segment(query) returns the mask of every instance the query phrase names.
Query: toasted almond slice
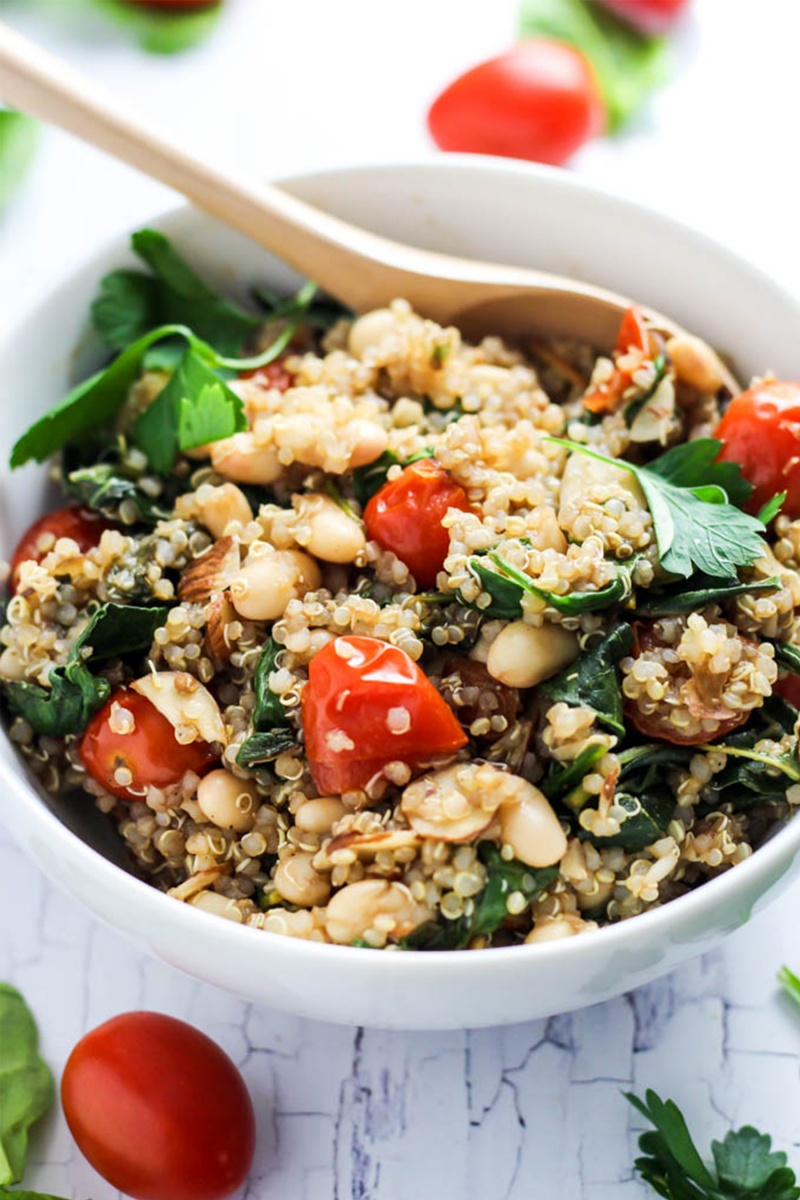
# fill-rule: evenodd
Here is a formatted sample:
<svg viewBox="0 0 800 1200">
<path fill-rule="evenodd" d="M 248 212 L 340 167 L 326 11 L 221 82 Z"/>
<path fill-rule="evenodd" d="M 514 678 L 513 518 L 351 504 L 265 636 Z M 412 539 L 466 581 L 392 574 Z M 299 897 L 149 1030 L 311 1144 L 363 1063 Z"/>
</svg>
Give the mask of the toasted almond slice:
<svg viewBox="0 0 800 1200">
<path fill-rule="evenodd" d="M 240 559 L 238 543 L 231 535 L 220 538 L 185 570 L 178 584 L 178 596 L 181 601 L 206 604 L 214 592 L 223 592 L 240 570 Z"/>
<path fill-rule="evenodd" d="M 229 861 L 201 871 L 190 877 L 175 887 L 168 890 L 167 895 L 182 901 L 187 901 L 207 888 L 217 879 L 232 872 L 232 865 Z"/>
<path fill-rule="evenodd" d="M 211 743 L 216 742 L 227 744 L 228 736 L 219 707 L 210 692 L 193 676 L 185 672 L 163 671 L 146 675 L 131 684 L 132 688 L 151 702 L 175 729 L 188 727 L 194 730 L 198 739 Z"/>
<path fill-rule="evenodd" d="M 205 638 L 207 648 L 211 656 L 217 663 L 224 664 L 230 660 L 231 649 L 225 635 L 226 628 L 229 623 L 237 619 L 237 615 L 227 593 L 216 593 L 211 597 L 206 613 L 207 624 Z"/>
<path fill-rule="evenodd" d="M 360 856 L 370 857 L 384 850 L 394 850 L 410 846 L 417 846 L 422 842 L 420 835 L 411 830 L 380 830 L 370 833 L 362 833 L 356 830 L 350 830 L 334 837 L 325 847 L 325 856 L 329 857 L 338 850 L 349 849 Z"/>
</svg>

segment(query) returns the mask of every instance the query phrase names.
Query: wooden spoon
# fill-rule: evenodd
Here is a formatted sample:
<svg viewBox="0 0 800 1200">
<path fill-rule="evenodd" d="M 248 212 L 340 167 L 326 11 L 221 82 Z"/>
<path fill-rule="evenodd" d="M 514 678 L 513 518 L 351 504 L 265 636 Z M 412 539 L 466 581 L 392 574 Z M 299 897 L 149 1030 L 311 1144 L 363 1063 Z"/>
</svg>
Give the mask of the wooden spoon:
<svg viewBox="0 0 800 1200">
<path fill-rule="evenodd" d="M 443 324 L 454 323 L 470 337 L 491 333 L 513 338 L 527 338 L 533 333 L 571 336 L 605 350 L 613 346 L 622 314 L 632 301 L 594 285 L 530 269 L 459 258 L 408 246 L 351 225 L 268 184 L 217 169 L 146 128 L 79 72 L 0 23 L 0 94 L 7 103 L 59 127 L 180 192 L 198 206 L 275 254 L 355 311 L 366 311 L 403 296 L 421 313 Z M 663 315 L 644 309 L 654 326 L 669 336 L 684 331 Z M 734 393 L 740 390 L 734 377 L 720 364 L 722 377 Z"/>
</svg>

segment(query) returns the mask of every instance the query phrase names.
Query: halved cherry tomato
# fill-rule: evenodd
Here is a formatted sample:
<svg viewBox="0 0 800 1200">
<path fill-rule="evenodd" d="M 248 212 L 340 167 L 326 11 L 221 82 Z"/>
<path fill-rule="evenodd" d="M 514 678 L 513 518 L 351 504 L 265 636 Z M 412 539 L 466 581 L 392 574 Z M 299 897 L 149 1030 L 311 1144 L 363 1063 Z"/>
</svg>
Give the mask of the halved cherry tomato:
<svg viewBox="0 0 800 1200">
<path fill-rule="evenodd" d="M 755 385 L 732 400 L 713 435 L 724 442 L 718 459 L 740 463 L 744 477 L 755 487 L 746 508 L 755 513 L 778 492 L 788 492 L 781 511 L 793 518 L 800 516 L 800 382 L 767 381 Z"/>
<path fill-rule="evenodd" d="M 800 710 L 800 676 L 787 673 L 774 684 L 772 689 L 773 693 L 780 696 L 795 708 Z"/>
<path fill-rule="evenodd" d="M 602 4 L 635 28 L 646 34 L 653 35 L 664 33 L 669 29 L 688 6 L 689 0 L 601 0 Z"/>
<path fill-rule="evenodd" d="M 625 715 L 637 730 L 645 736 L 677 745 L 696 745 L 713 741 L 729 733 L 747 720 L 750 714 L 748 710 L 720 717 L 717 710 L 700 713 L 701 717 L 707 716 L 717 722 L 717 728 L 715 732 L 702 731 L 692 734 L 685 733 L 673 725 L 666 713 L 655 712 L 651 714 L 644 713 L 634 702 L 625 698 Z M 658 636 L 652 623 L 635 622 L 633 626 L 636 638 L 634 651 L 635 655 L 663 647 L 666 643 Z"/>
<path fill-rule="evenodd" d="M 75 1141 L 89 1162 L 113 1187 L 138 1200 L 221 1200 L 242 1185 L 251 1165 L 255 1144 L 255 1122 L 252 1102 L 242 1076 L 230 1058 L 208 1036 L 183 1021 L 156 1012 L 130 1012 L 118 1015 L 82 1037 L 69 1056 L 62 1076 L 61 1097 L 66 1119 Z"/>
<path fill-rule="evenodd" d="M 583 397 L 583 406 L 589 411 L 595 413 L 613 413 L 619 406 L 625 392 L 632 384 L 634 372 L 651 360 L 658 349 L 648 329 L 643 313 L 638 306 L 632 305 L 624 314 L 613 353 L 615 368 L 608 380 Z"/>
<path fill-rule="evenodd" d="M 590 64 L 582 54 L 569 44 L 543 38 L 533 38 L 522 41 L 509 50 L 468 70 L 449 85 L 434 102 L 428 113 L 428 128 L 436 144 L 443 150 L 506 156 L 560 165 L 588 140 L 603 131 L 606 121 L 605 105 Z"/>
<path fill-rule="evenodd" d="M 302 712 L 306 749 L 314 782 L 322 795 L 362 789 L 390 762 L 400 761 L 415 769 L 430 759 L 455 753 L 469 740 L 448 706 L 426 675 L 403 650 L 372 637 L 342 636 L 326 644 L 310 661 L 308 682 L 302 693 Z"/>
<path fill-rule="evenodd" d="M 13 554 L 11 562 L 10 585 L 13 590 L 18 584 L 19 569 L 22 563 L 29 560 L 40 562 L 52 547 L 55 541 L 61 538 L 69 538 L 76 542 L 80 552 L 84 553 L 98 545 L 103 532 L 115 526 L 96 513 L 76 506 L 68 506 L 47 513 L 31 525 L 22 536 Z"/>
<path fill-rule="evenodd" d="M 210 745 L 202 740 L 183 745 L 175 739 L 173 726 L 146 698 L 131 690 L 120 688 L 114 692 L 106 703 L 92 718 L 82 737 L 79 752 L 88 773 L 110 793 L 124 800 L 141 800 L 150 786 L 162 789 L 178 782 L 188 770 L 202 775 L 216 758 Z M 112 727 L 112 710 L 114 704 L 129 714 L 134 724 L 130 733 L 117 733 Z M 115 774 L 120 770 L 130 772 L 130 782 L 119 783 Z"/>
<path fill-rule="evenodd" d="M 450 507 L 467 511 L 471 508 L 465 490 L 453 480 L 447 471 L 433 459 L 422 459 L 407 466 L 397 478 L 385 484 L 369 501 L 364 512 L 364 520 L 369 537 L 385 549 L 391 551 L 407 565 L 419 587 L 433 587 L 449 550 L 449 533 L 440 523 Z"/>
<path fill-rule="evenodd" d="M 282 359 L 278 359 L 261 367 L 242 373 L 239 378 L 250 381 L 266 390 L 273 389 L 283 392 L 293 385 L 294 377 L 285 367 Z"/>
</svg>

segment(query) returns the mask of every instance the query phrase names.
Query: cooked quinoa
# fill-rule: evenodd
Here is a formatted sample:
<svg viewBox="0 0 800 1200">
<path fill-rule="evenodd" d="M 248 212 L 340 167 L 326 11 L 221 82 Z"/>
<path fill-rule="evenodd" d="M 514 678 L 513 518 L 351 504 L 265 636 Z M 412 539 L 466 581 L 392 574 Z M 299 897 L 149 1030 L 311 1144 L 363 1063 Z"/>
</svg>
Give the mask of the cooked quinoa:
<svg viewBox="0 0 800 1200">
<path fill-rule="evenodd" d="M 619 346 L 611 359 L 569 342 L 510 346 L 491 336 L 474 346 L 396 301 L 388 308 L 318 326 L 312 306 L 289 329 L 279 315 L 250 330 L 241 347 L 261 357 L 284 328 L 287 346 L 267 367 L 224 374 L 241 411 L 236 431 L 176 453 L 166 472 L 136 440 L 141 420 L 166 393 L 175 365 L 143 361 L 104 437 L 64 446 L 52 470 L 95 531 L 83 540 L 46 521 L 14 559 L 0 646 L 8 735 L 47 791 L 82 793 L 115 823 L 139 873 L 171 897 L 255 929 L 318 941 L 378 948 L 481 948 L 570 937 L 664 904 L 745 859 L 800 801 L 796 708 L 778 693 L 793 651 L 800 662 L 800 521 L 781 514 L 765 529 L 723 493 L 720 522 L 734 509 L 749 526 L 736 565 L 719 576 L 671 567 L 650 488 L 664 454 L 711 435 L 729 398 L 710 348 L 649 332 L 643 346 Z M 115 622 L 114 643 L 99 651 L 98 618 Z M 151 719 L 161 722 L 161 742 L 148 740 Z M 138 645 L 125 614 L 142 623 Z"/>
</svg>

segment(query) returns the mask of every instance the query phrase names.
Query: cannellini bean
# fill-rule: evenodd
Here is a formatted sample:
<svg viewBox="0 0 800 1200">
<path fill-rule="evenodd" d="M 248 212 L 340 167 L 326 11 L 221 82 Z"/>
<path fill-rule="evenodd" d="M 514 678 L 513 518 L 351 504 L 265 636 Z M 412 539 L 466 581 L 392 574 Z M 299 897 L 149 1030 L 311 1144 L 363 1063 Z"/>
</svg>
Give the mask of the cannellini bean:
<svg viewBox="0 0 800 1200">
<path fill-rule="evenodd" d="M 519 797 L 516 803 L 504 804 L 500 810 L 501 835 L 503 843 L 511 846 L 515 856 L 522 862 L 533 867 L 551 866 L 560 861 L 567 849 L 567 838 L 553 809 L 541 791 L 526 781 L 519 780 L 524 786 L 519 789 Z"/>
<path fill-rule="evenodd" d="M 0 656 L 0 678 L 10 681 L 22 681 L 25 677 L 25 665 L 24 661 L 16 648 L 10 647 L 4 650 Z"/>
<path fill-rule="evenodd" d="M 386 450 L 388 443 L 388 435 L 386 429 L 374 422 L 366 419 L 356 418 L 350 422 L 347 432 L 352 446 L 349 463 L 350 470 L 372 462 Z"/>
<path fill-rule="evenodd" d="M 306 592 L 317 589 L 321 583 L 321 572 L 316 562 L 308 555 L 298 550 L 281 550 L 250 560 L 230 583 L 230 596 L 234 607 L 239 615 L 250 620 L 274 620 L 282 616 L 289 601 L 303 596 Z"/>
<path fill-rule="evenodd" d="M 264 916 L 260 927 L 269 932 L 305 940 L 325 940 L 319 928 L 316 914 L 307 909 L 302 909 L 295 911 L 279 908 L 269 910 Z"/>
<path fill-rule="evenodd" d="M 298 852 L 290 857 L 281 860 L 276 867 L 274 878 L 275 890 L 288 902 L 304 907 L 311 907 L 324 904 L 328 900 L 331 890 L 330 878 L 314 869 L 312 862 L 315 854 L 307 852 Z"/>
<path fill-rule="evenodd" d="M 142 695 L 178 730 L 193 731 L 196 739 L 227 744 L 228 734 L 216 701 L 209 691 L 194 677 L 185 672 L 161 671 L 147 675 L 131 683 L 132 689 Z M 190 737 L 181 740 L 191 741 Z"/>
<path fill-rule="evenodd" d="M 380 308 L 365 314 L 355 321 L 350 330 L 348 340 L 348 347 L 351 354 L 355 357 L 361 359 L 371 352 L 378 350 L 382 345 L 395 331 L 397 324 L 397 317 L 389 308 Z"/>
<path fill-rule="evenodd" d="M 574 935 L 580 932 L 584 922 L 578 918 L 572 917 L 568 913 L 539 921 L 525 938 L 525 944 L 532 944 L 560 940 Z"/>
<path fill-rule="evenodd" d="M 353 563 L 356 558 L 366 548 L 366 538 L 361 524 L 348 515 L 331 497 L 317 493 L 310 493 L 303 497 L 298 512 L 308 525 L 310 532 L 302 543 L 311 554 L 327 562 L 336 563 Z"/>
<path fill-rule="evenodd" d="M 330 832 L 334 824 L 346 814 L 347 809 L 340 799 L 332 797 L 311 798 L 303 803 L 294 815 L 295 826 L 303 832 L 320 833 L 326 833 Z"/>
<path fill-rule="evenodd" d="M 255 786 L 252 782 L 239 779 L 225 769 L 217 769 L 201 778 L 197 791 L 197 802 L 204 817 L 220 828 L 233 830 L 240 833 L 250 832 L 255 822 L 255 813 L 258 803 L 258 794 Z"/>
<path fill-rule="evenodd" d="M 403 884 L 374 879 L 367 879 L 347 885 L 333 895 L 325 910 L 325 929 L 332 941 L 348 945 L 372 928 L 379 928 L 382 933 L 398 938 L 405 936 L 430 916 L 430 912 L 415 901 L 409 888 Z"/>
<path fill-rule="evenodd" d="M 401 810 L 414 831 L 424 837 L 453 842 L 469 841 L 487 829 L 501 804 L 517 800 L 517 786 L 525 782 L 489 763 L 463 763 L 421 777 L 406 787 L 401 798 Z"/>
<path fill-rule="evenodd" d="M 200 520 L 215 538 L 221 538 L 230 524 L 235 521 L 244 526 L 253 519 L 252 509 L 244 493 L 234 483 L 227 483 L 208 489 L 201 489 L 197 497 Z"/>
<path fill-rule="evenodd" d="M 502 629 L 489 648 L 486 663 L 488 671 L 494 678 L 509 687 L 522 688 L 532 687 L 557 673 L 575 659 L 579 653 L 579 642 L 576 634 L 557 625 L 532 626 L 521 620 L 510 623 Z"/>
<path fill-rule="evenodd" d="M 236 923 L 242 923 L 243 918 L 240 910 L 233 899 L 212 891 L 205 890 L 200 892 L 189 900 L 188 903 L 205 911 L 232 921 Z"/>
<path fill-rule="evenodd" d="M 722 364 L 717 354 L 705 341 L 691 334 L 681 334 L 669 339 L 666 344 L 666 351 L 672 362 L 677 378 L 699 392 L 706 394 L 714 394 L 724 385 Z"/>
<path fill-rule="evenodd" d="M 599 484 L 607 485 L 610 492 L 622 490 L 630 494 L 641 509 L 647 509 L 647 503 L 640 485 L 634 475 L 627 471 L 579 452 L 575 452 L 569 457 L 562 476 L 558 517 L 559 526 L 569 529 L 572 516 L 571 510 L 581 505 L 588 491 Z"/>
<path fill-rule="evenodd" d="M 244 431 L 213 443 L 210 448 L 212 465 L 217 472 L 227 478 L 238 482 L 267 485 L 276 481 L 283 472 L 283 466 L 279 459 L 277 447 L 272 444 L 261 445 L 257 442 L 253 433 L 249 431 Z"/>
</svg>

